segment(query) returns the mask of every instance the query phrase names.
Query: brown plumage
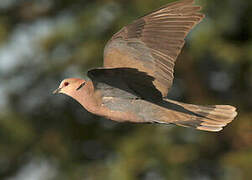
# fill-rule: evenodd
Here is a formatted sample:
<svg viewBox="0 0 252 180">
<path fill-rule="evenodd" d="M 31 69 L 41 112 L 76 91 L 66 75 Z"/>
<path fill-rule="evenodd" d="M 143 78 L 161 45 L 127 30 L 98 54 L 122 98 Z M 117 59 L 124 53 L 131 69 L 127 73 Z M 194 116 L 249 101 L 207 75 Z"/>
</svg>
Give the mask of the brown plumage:
<svg viewBox="0 0 252 180">
<path fill-rule="evenodd" d="M 81 79 L 73 78 L 63 80 L 59 87 L 54 93 L 63 93 L 77 100 L 84 108 L 93 113 L 120 122 L 126 121 L 139 123 L 150 122 L 173 124 L 186 127 L 192 127 L 200 130 L 211 131 L 219 131 L 230 122 L 234 119 L 237 114 L 235 107 L 228 105 L 222 105 L 202 106 L 182 103 L 167 99 L 166 96 L 172 84 L 174 64 L 184 44 L 184 39 L 191 29 L 203 19 L 204 15 L 197 12 L 202 8 L 199 6 L 195 6 L 193 0 L 184 0 L 171 3 L 142 17 L 125 27 L 115 34 L 107 44 L 104 51 L 104 67 L 95 69 L 89 71 L 88 75 L 91 80 L 87 81 Z"/>
</svg>

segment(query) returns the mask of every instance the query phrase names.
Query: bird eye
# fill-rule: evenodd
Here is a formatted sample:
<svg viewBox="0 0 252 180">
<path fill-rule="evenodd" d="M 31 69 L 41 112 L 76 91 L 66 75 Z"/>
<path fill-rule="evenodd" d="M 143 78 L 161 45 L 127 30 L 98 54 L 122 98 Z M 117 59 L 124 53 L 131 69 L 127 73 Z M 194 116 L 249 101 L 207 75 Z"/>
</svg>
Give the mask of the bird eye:
<svg viewBox="0 0 252 180">
<path fill-rule="evenodd" d="M 69 82 L 64 82 L 64 86 L 68 86 L 69 84 Z"/>
</svg>

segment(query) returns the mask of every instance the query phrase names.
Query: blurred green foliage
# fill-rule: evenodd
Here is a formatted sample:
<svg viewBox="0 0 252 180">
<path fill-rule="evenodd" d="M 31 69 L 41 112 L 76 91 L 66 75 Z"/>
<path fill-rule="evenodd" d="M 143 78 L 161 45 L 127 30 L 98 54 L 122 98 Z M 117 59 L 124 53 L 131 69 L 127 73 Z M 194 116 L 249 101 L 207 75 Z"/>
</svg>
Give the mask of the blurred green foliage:
<svg viewBox="0 0 252 180">
<path fill-rule="evenodd" d="M 192 31 L 188 38 L 184 49 L 178 60 L 176 65 L 174 86 L 169 97 L 186 102 L 192 102 L 200 104 L 231 104 L 238 107 L 239 114 L 237 118 L 222 131 L 218 133 L 210 133 L 177 127 L 148 124 L 120 124 L 93 115 L 83 110 L 79 104 L 69 97 L 61 96 L 54 96 L 50 93 L 56 88 L 61 80 L 67 77 L 84 77 L 87 70 L 93 67 L 102 65 L 103 48 L 110 37 L 122 27 L 136 18 L 173 0 L 58 0 L 28 1 L 0 0 L 0 150 L 0 179 L 61 179 L 124 180 L 204 179 L 237 180 L 252 179 L 252 55 L 252 22 L 251 18 L 252 6 L 252 0 L 235 1 L 231 0 L 202 0 L 196 2 L 204 7 L 202 11 L 206 14 L 205 20 Z"/>
</svg>

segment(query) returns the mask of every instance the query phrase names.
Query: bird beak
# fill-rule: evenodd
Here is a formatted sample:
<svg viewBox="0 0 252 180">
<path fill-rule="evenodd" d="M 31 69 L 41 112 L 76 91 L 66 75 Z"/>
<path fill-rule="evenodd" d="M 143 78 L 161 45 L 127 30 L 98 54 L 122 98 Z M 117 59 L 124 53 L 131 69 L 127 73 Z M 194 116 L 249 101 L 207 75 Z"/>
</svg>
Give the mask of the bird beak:
<svg viewBox="0 0 252 180">
<path fill-rule="evenodd" d="M 53 94 L 59 94 L 62 88 L 57 88 L 57 89 L 53 91 Z"/>
</svg>

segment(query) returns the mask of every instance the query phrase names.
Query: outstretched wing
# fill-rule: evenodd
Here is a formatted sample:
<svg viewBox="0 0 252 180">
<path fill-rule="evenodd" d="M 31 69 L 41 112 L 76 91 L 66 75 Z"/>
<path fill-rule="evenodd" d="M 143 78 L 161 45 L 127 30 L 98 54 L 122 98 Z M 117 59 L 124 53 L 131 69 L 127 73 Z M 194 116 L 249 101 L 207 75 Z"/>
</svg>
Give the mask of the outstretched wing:
<svg viewBox="0 0 252 180">
<path fill-rule="evenodd" d="M 98 68 L 96 69 L 92 69 L 88 71 L 88 76 L 92 81 L 94 85 L 96 90 L 101 90 L 103 96 L 109 97 L 132 98 L 130 99 L 141 98 L 151 101 L 158 101 L 162 100 L 162 95 L 156 88 L 153 84 L 154 78 L 146 73 L 145 72 L 141 72 L 136 69 L 130 68 Z"/>
<path fill-rule="evenodd" d="M 167 5 L 145 16 L 122 28 L 119 32 L 115 34 L 107 44 L 104 51 L 104 68 L 133 68 L 146 73 L 154 78 L 153 85 L 161 92 L 162 96 L 166 96 L 170 87 L 171 87 L 173 79 L 173 71 L 175 62 L 184 44 L 184 40 L 186 36 L 193 27 L 201 21 L 204 15 L 197 12 L 202 8 L 194 5 L 194 0 L 184 0 L 176 2 Z"/>
</svg>

